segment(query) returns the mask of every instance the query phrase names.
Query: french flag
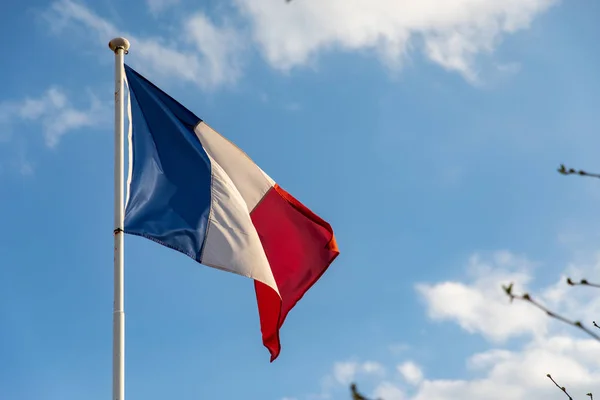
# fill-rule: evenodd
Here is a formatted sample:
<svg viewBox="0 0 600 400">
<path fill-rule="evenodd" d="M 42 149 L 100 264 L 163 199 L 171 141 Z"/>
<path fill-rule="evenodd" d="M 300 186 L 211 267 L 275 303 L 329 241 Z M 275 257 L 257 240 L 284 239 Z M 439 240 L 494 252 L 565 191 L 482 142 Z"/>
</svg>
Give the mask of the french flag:
<svg viewBox="0 0 600 400">
<path fill-rule="evenodd" d="M 248 277 L 254 280 L 263 341 L 274 361 L 280 353 L 279 331 L 288 313 L 327 269 L 339 253 L 332 227 L 288 193 L 255 164 L 244 152 L 179 103 L 131 68 L 125 65 L 131 103 L 131 121 L 129 173 L 124 229 L 126 233 L 144 237 L 185 254 L 201 264 Z"/>
</svg>

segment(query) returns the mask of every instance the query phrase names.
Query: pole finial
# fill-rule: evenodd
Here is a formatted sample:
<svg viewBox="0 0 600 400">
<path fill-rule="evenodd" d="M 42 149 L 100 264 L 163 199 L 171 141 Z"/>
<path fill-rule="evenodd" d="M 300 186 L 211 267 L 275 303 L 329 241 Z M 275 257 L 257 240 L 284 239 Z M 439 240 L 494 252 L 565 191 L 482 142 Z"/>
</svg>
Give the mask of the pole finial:
<svg viewBox="0 0 600 400">
<path fill-rule="evenodd" d="M 116 53 L 119 49 L 123 49 L 124 53 L 127 54 L 130 47 L 130 43 L 127 39 L 122 37 L 118 37 L 111 40 L 108 45 L 111 50 Z"/>
</svg>

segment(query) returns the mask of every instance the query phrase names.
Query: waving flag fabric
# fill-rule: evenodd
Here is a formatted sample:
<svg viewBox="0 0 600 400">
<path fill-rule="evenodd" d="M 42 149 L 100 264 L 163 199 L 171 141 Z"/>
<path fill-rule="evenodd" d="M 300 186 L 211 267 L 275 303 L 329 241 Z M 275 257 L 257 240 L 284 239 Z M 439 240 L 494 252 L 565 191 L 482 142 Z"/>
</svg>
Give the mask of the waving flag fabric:
<svg viewBox="0 0 600 400">
<path fill-rule="evenodd" d="M 185 254 L 202 264 L 248 277 L 254 280 L 263 341 L 273 360 L 280 354 L 279 330 L 288 313 L 325 271 L 339 253 L 331 226 L 279 186 L 241 150 L 214 130 L 190 111 L 127 65 L 125 70 L 130 92 L 133 131 L 130 144 L 130 170 L 128 194 L 125 216 L 125 233 L 145 237 Z"/>
</svg>

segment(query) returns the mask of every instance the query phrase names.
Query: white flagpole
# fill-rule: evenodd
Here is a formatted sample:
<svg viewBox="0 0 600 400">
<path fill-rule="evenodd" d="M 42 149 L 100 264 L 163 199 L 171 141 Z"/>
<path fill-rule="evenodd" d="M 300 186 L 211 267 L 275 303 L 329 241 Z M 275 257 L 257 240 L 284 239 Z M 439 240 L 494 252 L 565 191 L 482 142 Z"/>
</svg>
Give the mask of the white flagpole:
<svg viewBox="0 0 600 400">
<path fill-rule="evenodd" d="M 113 316 L 113 379 L 112 400 L 124 400 L 124 360 L 125 329 L 124 300 L 124 231 L 124 187 L 123 183 L 124 171 L 124 56 L 128 51 L 130 45 L 128 40 L 124 38 L 115 38 L 109 42 L 109 47 L 115 54 L 115 103 L 114 182 L 115 186 L 114 191 L 114 293 Z"/>
</svg>

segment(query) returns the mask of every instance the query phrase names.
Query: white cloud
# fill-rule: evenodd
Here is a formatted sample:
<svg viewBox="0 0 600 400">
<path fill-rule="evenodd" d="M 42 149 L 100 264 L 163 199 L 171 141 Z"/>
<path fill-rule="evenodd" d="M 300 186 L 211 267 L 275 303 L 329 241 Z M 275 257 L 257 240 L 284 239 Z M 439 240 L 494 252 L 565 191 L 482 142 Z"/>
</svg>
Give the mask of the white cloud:
<svg viewBox="0 0 600 400">
<path fill-rule="evenodd" d="M 467 266 L 468 278 L 467 282 L 449 281 L 432 284 L 417 284 L 416 289 L 426 303 L 428 317 L 438 321 L 455 321 L 467 332 L 478 333 L 495 342 L 501 342 L 511 337 L 526 336 L 542 336 L 547 334 L 553 321 L 542 312 L 528 304 L 517 301 L 509 304 L 506 296 L 500 288 L 500 284 L 515 283 L 516 292 L 523 293 L 532 280 L 535 267 L 534 263 L 507 252 L 496 252 L 488 261 L 477 255 L 472 256 Z M 558 277 L 554 283 L 531 293 L 534 298 L 554 311 L 590 325 L 592 316 L 600 315 L 600 297 L 596 290 L 585 287 L 573 288 L 566 284 L 566 277 L 570 276 L 577 281 L 581 279 L 600 276 L 600 253 L 588 260 L 576 264 L 570 263 Z"/>
<path fill-rule="evenodd" d="M 169 8 L 178 5 L 180 2 L 180 0 L 146 0 L 147 5 L 151 13 L 156 16 L 164 11 Z"/>
<path fill-rule="evenodd" d="M 351 362 L 341 362 L 335 364 L 333 374 L 337 382 L 344 384 L 348 384 L 354 380 L 356 374 L 359 367 L 357 363 Z"/>
<path fill-rule="evenodd" d="M 72 0 L 60 0 L 54 2 L 45 16 L 55 32 L 60 32 L 68 28 L 85 28 L 82 32 L 91 33 L 104 52 L 110 39 L 120 35 L 127 37 L 131 43 L 130 59 L 137 60 L 140 67 L 153 73 L 193 83 L 205 89 L 212 89 L 218 86 L 235 82 L 241 74 L 241 55 L 243 48 L 240 32 L 225 23 L 219 26 L 215 24 L 202 13 L 195 13 L 185 19 L 177 30 L 177 37 L 168 40 L 158 37 L 146 37 L 129 34 L 120 30 L 112 23 L 96 14 L 82 4 Z"/>
<path fill-rule="evenodd" d="M 410 349 L 410 345 L 403 343 L 395 343 L 388 346 L 389 351 L 393 354 L 398 355 Z"/>
<path fill-rule="evenodd" d="M 70 27 L 74 21 L 86 27 L 86 32 L 94 35 L 97 40 L 106 46 L 111 39 L 120 33 L 114 25 L 107 21 L 99 17 L 81 3 L 69 0 L 60 0 L 52 3 L 48 11 L 44 15 L 45 19 L 49 22 L 51 28 L 55 33 L 59 33 L 65 29 Z"/>
<path fill-rule="evenodd" d="M 382 365 L 376 362 L 371 361 L 367 361 L 362 364 L 361 368 L 364 373 L 369 374 L 381 374 L 385 371 Z"/>
<path fill-rule="evenodd" d="M 33 174 L 35 165 L 31 160 L 29 160 L 25 152 L 22 142 L 12 146 L 7 150 L 9 151 L 0 152 L 0 175 L 7 173 L 16 173 L 22 176 L 29 176 Z"/>
<path fill-rule="evenodd" d="M 535 264 L 509 252 L 497 252 L 487 259 L 477 255 L 470 258 L 467 267 L 467 281 L 443 282 L 418 286 L 418 291 L 423 295 L 428 315 L 434 320 L 442 319 L 456 323 L 467 332 L 481 335 L 490 341 L 490 348 L 465 356 L 466 375 L 458 379 L 445 379 L 443 371 L 440 376 L 427 376 L 413 360 L 404 360 L 394 368 L 400 373 L 398 379 L 390 379 L 386 366 L 380 364 L 379 383 L 372 385 L 372 380 L 358 380 L 359 390 L 370 393 L 370 397 L 385 400 L 459 400 L 466 399 L 489 400 L 523 400 L 545 398 L 559 398 L 563 396 L 546 376 L 549 372 L 561 385 L 565 386 L 574 399 L 584 399 L 589 391 L 600 397 L 600 342 L 585 336 L 574 328 L 550 319 L 531 305 L 521 304 L 527 308 L 519 308 L 520 301 L 510 304 L 499 285 L 508 281 L 531 283 Z M 571 317 L 578 315 L 584 320 L 600 314 L 600 297 L 597 290 L 583 287 L 569 287 L 565 282 L 565 275 L 578 279 L 600 275 L 600 254 L 588 262 L 568 265 L 558 282 L 532 291 L 533 296 L 556 312 Z M 500 347 L 498 339 L 521 335 L 523 339 L 518 346 Z M 327 388 L 329 393 L 346 391 L 348 379 L 339 379 L 337 388 Z M 346 371 L 356 371 L 360 361 L 354 361 Z M 436 370 L 443 368 L 444 360 L 437 360 Z M 503 309 L 496 294 L 500 294 L 507 309 Z M 501 327 L 494 321 L 497 317 L 505 326 Z M 526 328 L 526 319 L 531 327 Z"/>
<path fill-rule="evenodd" d="M 28 98 L 18 101 L 7 101 L 0 103 L 0 124 L 5 132 L 10 132 L 14 124 L 21 123 L 36 122 L 40 123 L 43 136 L 48 147 L 55 147 L 66 133 L 84 128 L 94 127 L 105 121 L 110 114 L 107 108 L 90 92 L 90 105 L 86 108 L 76 108 L 71 104 L 63 90 L 58 87 L 54 86 L 49 88 L 41 95 L 35 98 Z"/>
<path fill-rule="evenodd" d="M 406 397 L 403 391 L 397 386 L 390 382 L 384 381 L 379 384 L 376 388 L 373 393 L 373 397 L 376 399 L 389 400 L 405 400 Z"/>
<path fill-rule="evenodd" d="M 243 44 L 241 36 L 233 27 L 227 26 L 217 26 L 213 24 L 207 16 L 201 13 L 197 13 L 189 18 L 185 23 L 185 29 L 184 33 L 195 47 L 204 62 L 198 72 L 202 74 L 208 73 L 212 81 L 218 84 L 223 83 L 232 83 L 236 81 L 241 73 L 241 68 L 238 54 L 243 51 Z"/>
<path fill-rule="evenodd" d="M 600 393 L 600 369 L 596 361 L 600 355 L 600 343 L 594 340 L 559 336 L 550 336 L 542 339 L 532 341 L 519 351 L 510 351 L 495 349 L 473 355 L 467 362 L 474 372 L 484 376 L 471 379 L 453 380 L 424 380 L 418 387 L 417 392 L 410 397 L 413 400 L 438 399 L 442 400 L 473 398 L 485 400 L 506 399 L 516 400 L 536 398 L 549 398 L 560 395 L 545 375 L 550 372 L 557 381 L 568 389 L 575 398 L 584 398 L 585 393 L 590 392 Z"/>
<path fill-rule="evenodd" d="M 233 0 L 241 20 L 237 26 L 227 22 L 216 24 L 202 12 L 193 13 L 174 24 L 174 36 L 167 39 L 126 34 L 132 43 L 131 58 L 140 58 L 140 63 L 155 72 L 198 84 L 202 88 L 208 89 L 234 82 L 242 75 L 241 61 L 245 48 L 254 42 L 272 67 L 285 71 L 295 67 L 314 64 L 320 53 L 334 50 L 366 52 L 374 52 L 384 64 L 392 70 L 399 70 L 413 51 L 420 52 L 429 60 L 448 70 L 457 72 L 472 83 L 479 83 L 478 56 L 491 54 L 505 36 L 527 28 L 533 20 L 559 0 L 420 0 L 307 0 L 290 2 L 265 0 Z M 113 36 L 123 33 L 115 25 L 74 0 L 58 0 L 52 4 L 46 16 L 55 31 L 61 31 L 77 23 L 93 34 L 103 49 Z M 149 9 L 157 15 L 180 0 L 147 0 Z M 518 68 L 518 64 L 510 62 L 496 65 L 495 72 L 514 73 Z"/>
<path fill-rule="evenodd" d="M 285 70 L 312 62 L 318 53 L 334 49 L 349 51 L 374 50 L 386 65 L 393 68 L 401 67 L 410 49 L 420 49 L 427 58 L 447 69 L 458 72 L 471 82 L 477 81 L 476 57 L 481 54 L 492 53 L 504 35 L 511 34 L 528 27 L 533 19 L 554 4 L 556 0 L 508 0 L 504 1 L 488 0 L 349 0 L 309 0 L 290 2 L 273 2 L 269 0 L 235 0 L 243 14 L 250 19 L 255 41 L 259 43 L 268 62 L 275 67 Z"/>
<path fill-rule="evenodd" d="M 510 304 L 507 300 L 507 296 L 501 291 L 500 284 L 516 283 L 518 288 L 528 284 L 531 280 L 532 263 L 506 252 L 498 252 L 488 261 L 483 260 L 477 255 L 471 258 L 468 265 L 469 277 L 469 282 L 448 281 L 435 284 L 419 284 L 415 287 L 426 303 L 428 316 L 434 320 L 441 321 L 451 320 L 456 322 L 467 332 L 481 334 L 489 339 L 500 342 L 511 337 L 527 334 L 539 335 L 546 332 L 548 320 L 542 313 L 528 305 L 517 302 Z"/>
<path fill-rule="evenodd" d="M 354 381 L 359 374 L 370 375 L 381 375 L 384 371 L 384 367 L 379 363 L 371 361 L 360 363 L 353 361 L 349 361 L 345 362 L 339 362 L 334 365 L 333 372 L 333 377 L 336 382 L 343 385 L 347 385 Z"/>
<path fill-rule="evenodd" d="M 600 356 L 600 343 L 591 339 L 582 339 L 565 336 L 553 335 L 533 340 L 517 351 L 494 348 L 471 356 L 465 361 L 471 376 L 463 379 L 440 379 L 424 377 L 420 368 L 409 360 L 396 367 L 411 386 L 407 388 L 402 382 L 385 379 L 376 384 L 369 397 L 384 400 L 458 400 L 467 399 L 490 400 L 526 400 L 534 398 L 551 398 L 561 396 L 546 376 L 548 372 L 576 398 L 585 398 L 585 393 L 592 392 L 600 394 L 600 365 L 596 362 Z M 347 390 L 347 381 L 339 382 L 341 392 Z M 359 390 L 364 392 L 366 386 L 359 383 Z"/>
<path fill-rule="evenodd" d="M 421 382 L 423 378 L 423 373 L 421 369 L 418 365 L 411 361 L 407 361 L 402 364 L 398 365 L 397 370 L 409 384 L 415 385 Z"/>
</svg>

